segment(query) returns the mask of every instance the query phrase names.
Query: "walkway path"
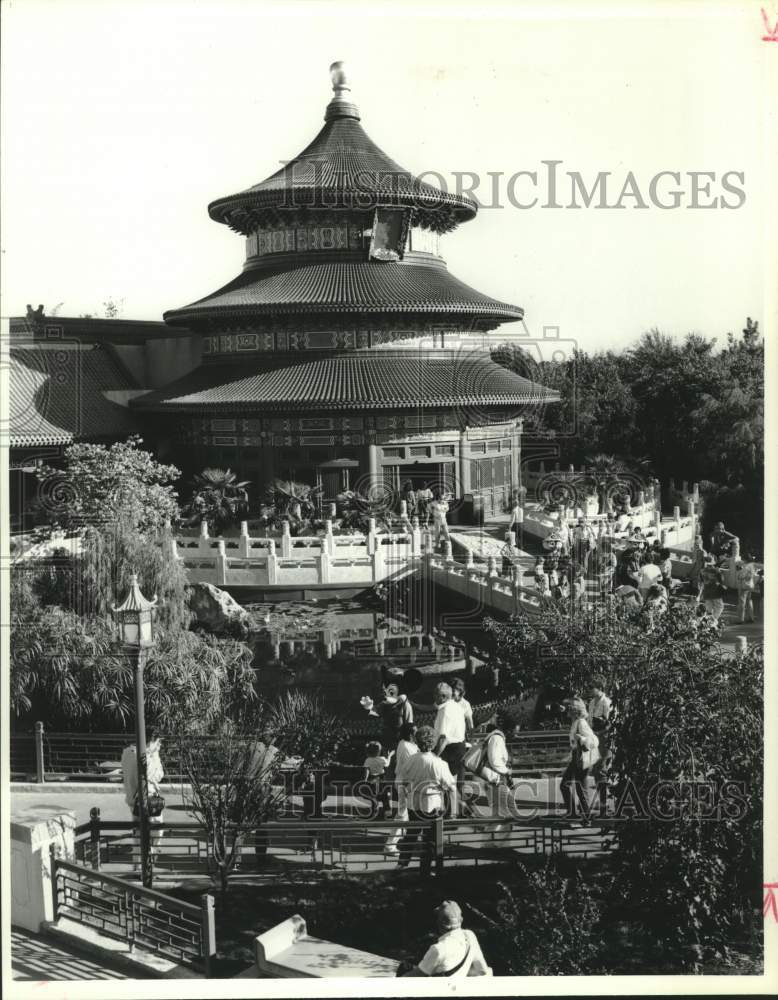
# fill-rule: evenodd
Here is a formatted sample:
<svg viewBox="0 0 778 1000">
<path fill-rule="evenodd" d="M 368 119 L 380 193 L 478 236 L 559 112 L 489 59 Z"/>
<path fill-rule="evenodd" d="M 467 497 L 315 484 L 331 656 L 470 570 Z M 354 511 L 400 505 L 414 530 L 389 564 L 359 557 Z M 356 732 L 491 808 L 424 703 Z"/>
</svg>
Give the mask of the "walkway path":
<svg viewBox="0 0 778 1000">
<path fill-rule="evenodd" d="M 89 980 L 122 980 L 130 977 L 103 964 L 85 957 L 50 940 L 44 936 L 19 928 L 11 928 L 11 952 L 12 976 L 14 980 L 36 981 Z"/>
</svg>

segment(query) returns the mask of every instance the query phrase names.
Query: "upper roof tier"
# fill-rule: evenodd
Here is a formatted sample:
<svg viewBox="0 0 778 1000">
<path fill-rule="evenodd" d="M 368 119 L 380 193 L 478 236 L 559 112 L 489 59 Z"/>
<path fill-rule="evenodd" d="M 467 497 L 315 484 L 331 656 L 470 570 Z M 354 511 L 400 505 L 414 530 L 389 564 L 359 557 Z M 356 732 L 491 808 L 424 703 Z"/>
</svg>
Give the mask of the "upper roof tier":
<svg viewBox="0 0 778 1000">
<path fill-rule="evenodd" d="M 244 191 L 218 199 L 209 205 L 210 217 L 246 235 L 280 213 L 309 208 L 340 208 L 368 210 L 380 205 L 414 208 L 415 222 L 439 232 L 445 232 L 474 217 L 477 211 L 477 203 L 464 195 L 446 192 L 421 180 L 400 166 L 375 145 L 362 128 L 358 108 L 349 100 L 350 90 L 341 62 L 331 66 L 334 96 L 327 107 L 324 126 L 310 145 L 273 175 Z"/>
</svg>

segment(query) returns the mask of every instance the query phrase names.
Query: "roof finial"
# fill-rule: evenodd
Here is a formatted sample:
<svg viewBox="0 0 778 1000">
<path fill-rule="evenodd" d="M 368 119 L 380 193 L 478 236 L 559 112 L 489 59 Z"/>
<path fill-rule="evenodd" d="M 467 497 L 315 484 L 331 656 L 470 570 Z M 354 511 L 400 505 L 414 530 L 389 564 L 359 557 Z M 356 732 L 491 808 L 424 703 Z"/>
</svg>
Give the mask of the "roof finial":
<svg viewBox="0 0 778 1000">
<path fill-rule="evenodd" d="M 343 61 L 336 61 L 330 65 L 330 72 L 333 90 L 337 98 L 342 99 L 342 95 L 344 91 L 350 92 L 350 87 L 346 76 L 345 65 Z"/>
<path fill-rule="evenodd" d="M 331 64 L 330 73 L 334 95 L 327 108 L 325 116 L 325 122 L 336 118 L 351 117 L 359 120 L 359 113 L 357 107 L 351 102 L 349 97 L 351 90 L 343 61 L 336 61 Z"/>
</svg>

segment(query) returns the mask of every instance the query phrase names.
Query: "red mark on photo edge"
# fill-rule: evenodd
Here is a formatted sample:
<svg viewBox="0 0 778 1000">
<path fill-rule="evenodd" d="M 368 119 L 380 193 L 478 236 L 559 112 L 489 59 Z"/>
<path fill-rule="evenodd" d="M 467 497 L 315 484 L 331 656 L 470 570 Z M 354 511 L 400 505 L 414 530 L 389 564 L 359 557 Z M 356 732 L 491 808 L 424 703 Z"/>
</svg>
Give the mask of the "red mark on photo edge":
<svg viewBox="0 0 778 1000">
<path fill-rule="evenodd" d="M 778 923 L 778 882 L 776 883 L 764 883 L 763 888 L 765 892 L 763 907 L 763 917 L 767 917 L 768 913 L 772 913 L 773 919 Z"/>
<path fill-rule="evenodd" d="M 768 16 L 764 8 L 761 8 L 762 17 L 767 34 L 761 37 L 763 41 L 774 42 L 778 42 L 778 18 L 775 24 L 772 28 L 768 20 Z"/>
</svg>

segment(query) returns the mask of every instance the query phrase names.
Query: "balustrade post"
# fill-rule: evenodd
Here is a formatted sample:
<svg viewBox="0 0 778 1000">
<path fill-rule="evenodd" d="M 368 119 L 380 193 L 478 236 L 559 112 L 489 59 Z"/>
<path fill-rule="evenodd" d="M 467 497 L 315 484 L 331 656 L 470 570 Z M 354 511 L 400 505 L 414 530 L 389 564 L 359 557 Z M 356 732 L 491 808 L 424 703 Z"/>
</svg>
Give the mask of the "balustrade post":
<svg viewBox="0 0 778 1000">
<path fill-rule="evenodd" d="M 291 542 L 290 525 L 288 520 L 284 520 L 282 524 L 281 551 L 281 556 L 288 559 L 291 555 Z"/>
<path fill-rule="evenodd" d="M 215 922 L 214 899 L 210 893 L 204 893 L 201 897 L 201 948 L 203 955 L 205 976 L 210 979 L 212 971 L 212 959 L 216 952 Z"/>
<path fill-rule="evenodd" d="M 319 558 L 319 583 L 330 583 L 330 555 L 323 545 Z"/>
<path fill-rule="evenodd" d="M 673 511 L 673 517 L 675 526 L 677 532 L 680 528 L 681 514 L 679 506 L 674 506 Z"/>
<path fill-rule="evenodd" d="M 92 807 L 90 810 L 90 840 L 91 862 L 93 869 L 99 871 L 101 866 L 100 849 L 100 836 L 101 828 L 100 811 L 99 807 Z"/>
<path fill-rule="evenodd" d="M 277 583 L 278 569 L 278 563 L 275 543 L 275 539 L 270 539 L 268 545 L 266 561 L 267 573 L 267 585 L 273 585 Z"/>
<path fill-rule="evenodd" d="M 444 867 L 444 818 L 440 815 L 432 821 L 434 825 L 433 847 L 434 851 L 434 864 L 436 873 L 439 875 Z"/>
<path fill-rule="evenodd" d="M 334 555 L 334 546 L 333 523 L 331 519 L 327 519 L 325 522 L 325 531 L 323 549 L 329 555 Z"/>
<path fill-rule="evenodd" d="M 376 519 L 371 516 L 368 520 L 367 550 L 367 554 L 373 556 L 376 550 Z"/>
<path fill-rule="evenodd" d="M 44 734 L 44 724 L 38 720 L 35 724 L 34 742 L 35 744 L 35 756 L 36 780 L 39 784 L 45 782 Z"/>
<path fill-rule="evenodd" d="M 250 558 L 250 540 L 247 521 L 240 521 L 239 554 L 241 558 L 246 559 Z"/>
<path fill-rule="evenodd" d="M 657 535 L 661 534 L 661 510 L 655 510 L 654 515 L 654 525 Z"/>
<path fill-rule="evenodd" d="M 217 580 L 220 586 L 226 585 L 227 581 L 227 563 L 225 543 L 223 539 L 219 539 L 217 543 L 216 570 Z"/>
<path fill-rule="evenodd" d="M 337 505 L 334 503 L 330 503 L 329 508 L 329 516 L 330 520 L 336 519 L 337 515 Z"/>
<path fill-rule="evenodd" d="M 56 845 L 54 841 L 49 844 L 49 862 L 50 884 L 52 896 L 52 919 L 55 924 L 58 921 L 59 911 L 58 877 Z"/>
<path fill-rule="evenodd" d="M 740 539 L 736 537 L 731 541 L 730 546 L 730 557 L 734 560 L 740 559 Z"/>
<path fill-rule="evenodd" d="M 204 539 L 208 539 L 209 535 L 208 524 L 206 520 L 202 520 L 200 524 L 200 538 Z"/>
<path fill-rule="evenodd" d="M 644 507 L 646 500 L 646 493 L 641 489 L 638 493 L 637 502 L 639 507 Z"/>
<path fill-rule="evenodd" d="M 412 519 L 412 529 L 411 533 L 412 539 L 412 555 L 414 558 L 422 555 L 422 534 L 419 522 L 418 516 L 414 516 Z"/>
<path fill-rule="evenodd" d="M 452 543 L 449 538 L 444 541 L 444 559 L 447 564 L 454 563 Z"/>
<path fill-rule="evenodd" d="M 667 529 L 660 529 L 660 543 L 664 548 L 667 544 L 668 538 L 668 533 Z"/>
<path fill-rule="evenodd" d="M 497 558 L 494 556 L 489 556 L 488 561 L 488 575 L 491 579 L 498 576 L 497 562 Z"/>
<path fill-rule="evenodd" d="M 468 549 L 466 553 L 466 568 L 471 571 L 474 567 L 474 554 L 472 550 Z"/>
<path fill-rule="evenodd" d="M 695 504 L 698 504 L 700 499 L 699 490 L 699 484 L 694 482 L 692 496 Z"/>
</svg>

